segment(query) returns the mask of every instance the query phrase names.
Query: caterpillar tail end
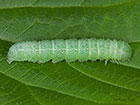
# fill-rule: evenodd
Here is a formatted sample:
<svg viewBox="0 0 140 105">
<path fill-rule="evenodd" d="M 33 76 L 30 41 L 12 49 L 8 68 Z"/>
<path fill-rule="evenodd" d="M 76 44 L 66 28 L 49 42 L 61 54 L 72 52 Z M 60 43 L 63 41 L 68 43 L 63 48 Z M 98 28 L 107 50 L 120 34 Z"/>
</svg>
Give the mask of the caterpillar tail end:
<svg viewBox="0 0 140 105">
<path fill-rule="evenodd" d="M 107 65 L 108 61 L 109 60 L 105 60 L 105 67 Z"/>
</svg>

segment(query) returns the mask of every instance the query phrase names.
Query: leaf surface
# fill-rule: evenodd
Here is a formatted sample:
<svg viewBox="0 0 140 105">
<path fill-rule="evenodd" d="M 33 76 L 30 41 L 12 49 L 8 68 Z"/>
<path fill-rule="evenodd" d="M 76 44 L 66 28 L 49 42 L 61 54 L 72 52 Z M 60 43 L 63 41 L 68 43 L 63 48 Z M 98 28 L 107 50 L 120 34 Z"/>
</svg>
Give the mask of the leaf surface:
<svg viewBox="0 0 140 105">
<path fill-rule="evenodd" d="M 0 0 L 0 77 L 1 81 L 0 86 L 0 104 L 5 105 L 76 105 L 139 105 L 140 101 L 140 33 L 139 29 L 140 27 L 139 22 L 140 24 L 140 1 L 138 0 L 76 0 L 70 0 L 66 2 L 65 0 L 23 0 L 25 1 L 13 0 L 12 2 L 9 0 L 6 1 Z M 132 56 L 129 61 L 121 62 L 118 64 L 109 61 L 106 66 L 103 61 L 90 62 L 90 61 L 81 63 L 81 62 L 66 63 L 65 61 L 55 64 L 53 64 L 50 62 L 43 64 L 37 64 L 29 62 L 14 62 L 11 64 L 7 64 L 7 53 L 9 48 L 13 43 L 21 41 L 32 40 L 59 39 L 58 38 L 66 39 L 71 38 L 98 38 L 123 40 L 130 43 L 132 50 Z"/>
</svg>

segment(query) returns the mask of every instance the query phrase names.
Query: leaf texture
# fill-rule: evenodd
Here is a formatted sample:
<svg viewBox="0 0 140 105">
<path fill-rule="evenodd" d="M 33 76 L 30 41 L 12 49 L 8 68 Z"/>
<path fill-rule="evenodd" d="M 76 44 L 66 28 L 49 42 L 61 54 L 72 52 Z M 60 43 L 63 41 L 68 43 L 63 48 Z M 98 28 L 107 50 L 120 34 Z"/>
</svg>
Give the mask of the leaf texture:
<svg viewBox="0 0 140 105">
<path fill-rule="evenodd" d="M 12 1 L 8 0 L 0 0 L 0 81 L 0 104 L 3 105 L 73 105 L 139 105 L 140 101 L 140 32 L 139 30 L 140 26 L 140 1 L 138 0 L 67 0 L 21 0 L 23 1 L 15 0 Z M 9 48 L 13 43 L 21 41 L 34 40 L 57 39 L 68 39 L 71 38 L 95 38 L 112 39 L 123 40 L 127 42 L 131 45 L 132 51 L 132 56 L 129 61 L 121 62 L 118 64 L 109 61 L 106 66 L 103 61 L 90 62 L 90 61 L 81 63 L 81 62 L 66 63 L 65 61 L 55 64 L 53 64 L 50 62 L 43 64 L 39 64 L 27 62 L 14 62 L 11 64 L 7 64 L 7 53 Z"/>
</svg>

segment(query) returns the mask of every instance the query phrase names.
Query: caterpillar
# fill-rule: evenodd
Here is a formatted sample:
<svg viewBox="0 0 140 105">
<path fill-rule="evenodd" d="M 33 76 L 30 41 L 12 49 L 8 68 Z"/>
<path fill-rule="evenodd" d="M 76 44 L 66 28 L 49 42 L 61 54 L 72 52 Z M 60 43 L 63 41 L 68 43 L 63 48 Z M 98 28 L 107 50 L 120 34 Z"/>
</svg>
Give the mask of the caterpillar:
<svg viewBox="0 0 140 105">
<path fill-rule="evenodd" d="M 27 61 L 40 63 L 44 63 L 50 61 L 51 59 L 54 64 L 63 60 L 66 60 L 66 62 L 72 62 L 77 60 L 81 62 L 89 60 L 91 61 L 102 60 L 100 61 L 104 60 L 109 61 L 107 60 L 120 61 L 129 60 L 129 59 L 131 56 L 131 48 L 129 44 L 127 42 L 114 40 L 106 39 L 108 40 L 102 39 L 71 39 L 65 40 L 61 39 L 58 39 L 54 40 L 50 40 L 34 41 L 30 41 L 20 42 L 16 43 L 10 47 L 8 54 L 8 62 L 10 63 L 14 61 Z"/>
</svg>

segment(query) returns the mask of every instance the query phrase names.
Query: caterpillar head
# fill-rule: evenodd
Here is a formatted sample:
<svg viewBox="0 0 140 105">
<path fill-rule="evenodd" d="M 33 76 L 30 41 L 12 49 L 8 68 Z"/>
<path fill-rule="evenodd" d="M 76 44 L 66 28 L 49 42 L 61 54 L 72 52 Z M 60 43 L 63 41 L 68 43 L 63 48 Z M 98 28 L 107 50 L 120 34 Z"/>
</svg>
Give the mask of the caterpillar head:
<svg viewBox="0 0 140 105">
<path fill-rule="evenodd" d="M 122 55 L 121 60 L 123 61 L 128 60 L 132 55 L 132 51 L 130 45 L 128 43 L 124 43 L 124 46 L 121 52 L 121 57 Z"/>
</svg>

